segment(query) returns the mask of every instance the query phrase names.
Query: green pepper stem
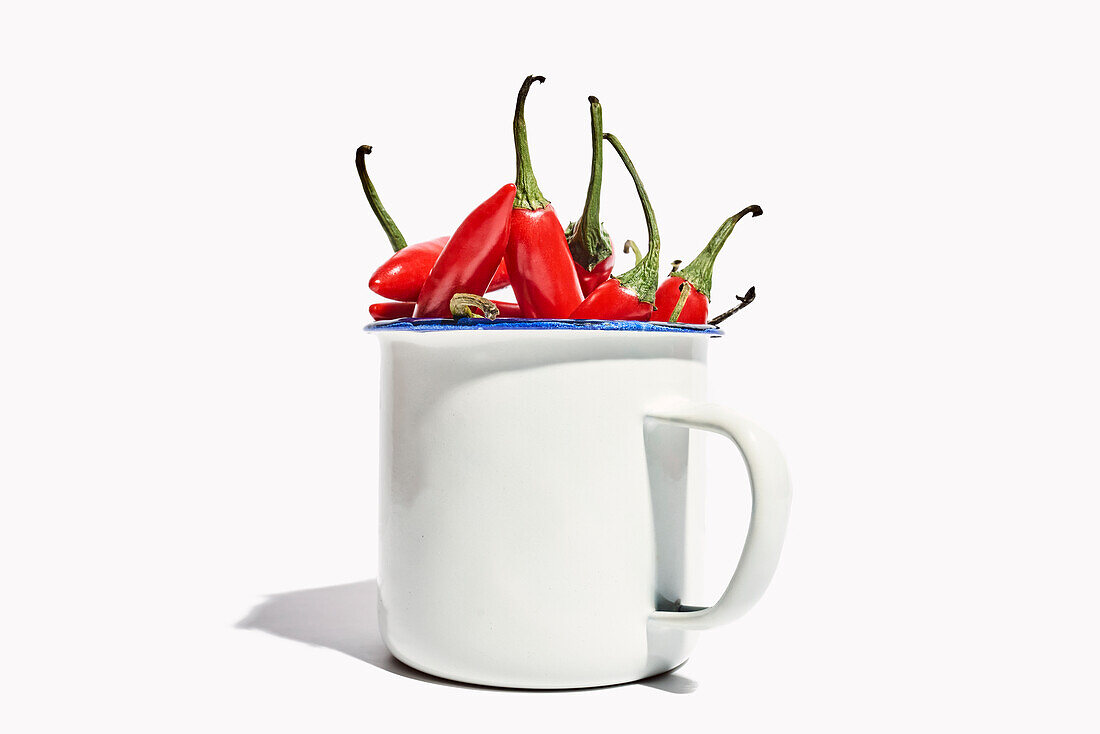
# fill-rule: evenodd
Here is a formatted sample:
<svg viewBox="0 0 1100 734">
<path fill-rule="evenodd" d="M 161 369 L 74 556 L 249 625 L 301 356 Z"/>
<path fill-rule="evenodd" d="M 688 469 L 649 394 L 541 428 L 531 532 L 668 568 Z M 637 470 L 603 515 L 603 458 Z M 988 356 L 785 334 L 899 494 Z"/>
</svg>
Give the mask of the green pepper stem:
<svg viewBox="0 0 1100 734">
<path fill-rule="evenodd" d="M 621 284 L 637 293 L 639 301 L 650 303 L 654 302 L 657 285 L 659 261 L 660 239 L 655 216 L 649 199 L 642 182 L 629 156 L 619 141 L 613 134 L 605 133 L 603 138 L 611 143 L 628 170 L 634 182 L 644 211 L 649 238 L 647 251 L 644 257 L 628 272 L 616 278 Z"/>
<path fill-rule="evenodd" d="M 671 323 L 677 322 L 684 306 L 689 296 L 690 296 L 691 288 L 690 284 L 685 282 L 680 284 L 679 290 L 680 294 L 679 298 L 672 312 L 668 321 Z"/>
<path fill-rule="evenodd" d="M 632 240 L 625 240 L 623 252 L 624 254 L 629 253 L 633 253 L 635 260 L 635 266 L 638 265 L 642 257 L 640 250 Z"/>
<path fill-rule="evenodd" d="M 531 164 L 526 125 L 524 117 L 524 107 L 527 95 L 533 82 L 545 83 L 545 78 L 541 76 L 528 76 L 519 90 L 513 123 L 513 129 L 516 157 L 516 196 L 512 207 L 533 210 L 542 209 L 550 204 L 539 189 Z"/>
<path fill-rule="evenodd" d="M 401 232 L 382 204 L 377 192 L 367 173 L 365 163 L 365 156 L 371 153 L 373 146 L 363 145 L 357 149 L 355 160 L 356 168 L 362 184 L 364 192 L 375 215 L 386 234 L 395 253 L 408 245 Z"/>
<path fill-rule="evenodd" d="M 763 214 L 762 209 L 756 205 L 751 205 L 724 221 L 707 245 L 693 261 L 678 271 L 676 275 L 689 282 L 710 301 L 714 261 L 740 219 L 749 214 L 755 217 Z"/>
<path fill-rule="evenodd" d="M 598 99 L 593 96 L 589 96 L 592 138 L 592 156 L 590 177 L 585 205 L 577 221 L 571 223 L 566 235 L 570 251 L 574 262 L 591 272 L 599 263 L 610 257 L 613 253 L 609 238 L 602 229 L 600 221 L 600 202 L 603 166 L 603 137 L 602 108 Z"/>
</svg>

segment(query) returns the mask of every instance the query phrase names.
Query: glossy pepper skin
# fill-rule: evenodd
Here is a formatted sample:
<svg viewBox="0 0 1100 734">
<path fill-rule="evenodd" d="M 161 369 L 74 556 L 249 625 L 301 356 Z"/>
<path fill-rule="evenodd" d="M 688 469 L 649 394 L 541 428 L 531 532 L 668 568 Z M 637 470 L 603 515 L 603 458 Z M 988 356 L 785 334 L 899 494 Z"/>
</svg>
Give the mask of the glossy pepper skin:
<svg viewBox="0 0 1100 734">
<path fill-rule="evenodd" d="M 415 301 L 427 276 L 450 236 L 442 236 L 429 241 L 408 246 L 398 250 L 373 272 L 368 283 L 371 290 L 387 299 L 402 301 Z"/>
<path fill-rule="evenodd" d="M 752 205 L 725 220 L 715 233 L 708 244 L 693 261 L 686 266 L 670 274 L 657 290 L 655 301 L 656 310 L 651 320 L 669 322 L 703 324 L 707 322 L 714 263 L 716 258 L 738 222 L 747 215 L 754 217 L 762 215 L 762 209 L 756 205 Z M 676 309 L 683 299 L 678 314 Z"/>
<path fill-rule="evenodd" d="M 612 278 L 596 288 L 574 311 L 569 317 L 573 319 L 620 320 L 650 321 L 653 313 L 653 304 L 641 300 L 638 293 L 622 285 L 618 279 Z"/>
<path fill-rule="evenodd" d="M 368 310 L 372 318 L 376 320 L 385 320 L 410 317 L 414 314 L 415 302 L 383 302 L 370 305 Z M 500 311 L 500 317 L 519 318 L 521 314 L 518 305 L 514 303 L 492 300 Z"/>
<path fill-rule="evenodd" d="M 579 282 L 581 286 L 582 294 L 586 296 L 592 292 L 597 286 L 608 280 L 611 276 L 615 263 L 615 255 L 613 253 L 606 258 L 595 265 L 591 271 L 586 270 L 584 267 L 574 261 L 574 265 L 577 272 Z"/>
<path fill-rule="evenodd" d="M 480 296 L 485 293 L 502 258 L 509 241 L 512 209 L 516 188 L 513 184 L 507 184 L 475 209 L 459 226 L 438 257 L 421 290 L 413 316 L 418 317 L 449 318 L 450 314 L 449 302 L 454 293 L 467 293 Z"/>
<path fill-rule="evenodd" d="M 574 311 L 570 317 L 574 319 L 598 319 L 647 321 L 651 320 L 655 295 L 659 262 L 660 240 L 655 216 L 643 185 L 627 153 L 615 136 L 608 133 L 603 136 L 613 146 L 627 168 L 635 184 L 645 215 L 649 238 L 648 248 L 644 257 L 629 272 L 617 277 L 613 277 L 596 287 Z"/>
<path fill-rule="evenodd" d="M 545 81 L 543 77 L 528 76 L 518 94 L 513 126 L 517 166 L 514 204 L 511 217 L 511 231 L 505 254 L 509 278 L 523 316 L 527 318 L 566 318 L 583 299 L 581 288 L 570 254 L 561 223 L 549 201 L 541 193 L 531 167 L 525 120 L 523 114 L 525 101 L 532 83 Z"/>
<path fill-rule="evenodd" d="M 585 206 L 577 220 L 570 223 L 566 230 L 566 238 L 583 295 L 587 296 L 599 285 L 607 280 L 611 275 L 615 260 L 615 251 L 610 238 L 599 219 L 603 164 L 603 136 L 602 109 L 598 98 L 589 96 L 592 138 L 592 164 Z"/>
<path fill-rule="evenodd" d="M 429 241 L 408 246 L 396 252 L 374 271 L 369 281 L 371 290 L 387 299 L 398 301 L 414 301 L 418 298 L 424 282 L 450 237 L 444 236 Z M 498 290 L 509 285 L 506 267 L 502 260 L 495 273 L 487 292 Z"/>
<path fill-rule="evenodd" d="M 707 322 L 709 300 L 684 280 L 675 274 L 670 274 L 658 287 L 655 299 L 655 311 L 651 320 L 665 322 L 672 321 L 671 316 L 682 295 L 681 286 L 684 285 L 689 291 L 676 322 L 702 324 Z"/>
<path fill-rule="evenodd" d="M 408 245 L 399 229 L 382 204 L 379 196 L 366 170 L 365 156 L 371 153 L 373 147 L 364 145 L 358 148 L 356 154 L 356 168 L 366 196 L 375 215 L 390 241 L 394 254 L 375 270 L 368 283 L 371 290 L 386 298 L 399 301 L 415 301 L 432 267 L 449 238 L 448 236 L 439 237 L 425 242 Z M 507 271 L 502 260 L 488 290 L 497 290 L 508 285 Z"/>
</svg>

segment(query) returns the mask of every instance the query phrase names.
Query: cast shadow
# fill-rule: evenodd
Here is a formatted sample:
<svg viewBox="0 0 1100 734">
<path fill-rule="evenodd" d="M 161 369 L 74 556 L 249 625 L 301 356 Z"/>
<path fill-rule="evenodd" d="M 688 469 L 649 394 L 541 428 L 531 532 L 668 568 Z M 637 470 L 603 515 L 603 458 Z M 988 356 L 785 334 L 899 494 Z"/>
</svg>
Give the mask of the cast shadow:
<svg viewBox="0 0 1100 734">
<path fill-rule="evenodd" d="M 280 637 L 341 652 L 392 674 L 439 685 L 486 690 L 520 690 L 491 688 L 449 681 L 417 671 L 394 658 L 381 640 L 377 615 L 378 588 L 375 579 L 347 584 L 286 592 L 269 596 L 237 623 L 236 628 L 258 630 Z M 693 693 L 697 687 L 696 681 L 676 673 L 675 669 L 663 674 L 625 685 L 642 685 L 658 690 L 679 694 Z"/>
</svg>

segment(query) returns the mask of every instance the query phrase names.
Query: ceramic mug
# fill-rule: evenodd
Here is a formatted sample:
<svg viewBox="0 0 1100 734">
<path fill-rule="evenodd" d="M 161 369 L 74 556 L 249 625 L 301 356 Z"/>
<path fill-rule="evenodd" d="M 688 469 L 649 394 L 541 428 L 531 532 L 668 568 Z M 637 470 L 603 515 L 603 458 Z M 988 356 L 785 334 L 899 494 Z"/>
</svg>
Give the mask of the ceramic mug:
<svg viewBox="0 0 1100 734">
<path fill-rule="evenodd" d="M 383 641 L 396 658 L 426 673 L 467 683 L 526 688 L 571 688 L 623 683 L 668 671 L 688 659 L 699 631 L 733 620 L 751 608 L 769 584 L 777 564 L 789 514 L 790 493 L 786 464 L 771 437 L 730 410 L 705 401 L 707 346 L 720 330 L 627 322 L 580 322 L 465 319 L 385 322 L 367 327 L 381 339 L 379 619 Z M 730 437 L 750 468 L 753 506 L 747 538 L 733 578 L 717 603 L 707 608 L 682 606 L 701 592 L 703 505 L 701 437 L 692 427 Z"/>
</svg>

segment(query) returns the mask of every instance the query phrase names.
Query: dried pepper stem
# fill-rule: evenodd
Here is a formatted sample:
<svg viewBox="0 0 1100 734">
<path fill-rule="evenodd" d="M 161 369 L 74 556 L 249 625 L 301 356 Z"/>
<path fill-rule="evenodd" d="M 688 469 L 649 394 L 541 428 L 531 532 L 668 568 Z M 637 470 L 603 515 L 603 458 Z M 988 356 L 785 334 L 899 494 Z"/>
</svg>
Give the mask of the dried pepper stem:
<svg viewBox="0 0 1100 734">
<path fill-rule="evenodd" d="M 486 318 L 491 321 L 499 317 L 500 311 L 496 304 L 490 300 L 473 294 L 465 293 L 455 293 L 450 300 L 449 308 L 453 318 Z M 480 314 L 475 311 L 480 311 Z"/>
<path fill-rule="evenodd" d="M 754 285 L 747 290 L 744 296 L 735 296 L 740 304 L 712 319 L 708 323 L 715 327 L 728 318 L 754 301 L 756 293 Z"/>
</svg>

